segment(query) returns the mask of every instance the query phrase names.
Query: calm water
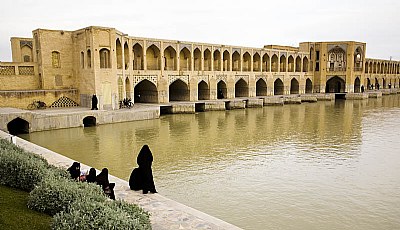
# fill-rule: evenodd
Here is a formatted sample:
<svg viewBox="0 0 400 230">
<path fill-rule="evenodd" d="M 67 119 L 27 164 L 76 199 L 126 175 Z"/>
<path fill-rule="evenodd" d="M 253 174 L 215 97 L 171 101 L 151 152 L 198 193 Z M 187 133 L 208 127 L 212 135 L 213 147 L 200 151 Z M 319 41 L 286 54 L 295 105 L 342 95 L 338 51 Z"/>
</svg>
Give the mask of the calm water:
<svg viewBox="0 0 400 230">
<path fill-rule="evenodd" d="M 144 143 L 149 144 L 155 159 L 153 170 L 157 189 L 161 194 L 246 229 L 400 229 L 400 95 L 392 95 L 381 98 L 357 101 L 320 102 L 316 103 L 278 107 L 202 113 L 191 115 L 177 115 L 165 116 L 160 119 L 107 125 L 89 128 L 80 128 L 34 133 L 24 137 L 33 142 L 89 165 L 99 168 L 108 167 L 111 174 L 128 180 L 131 171 L 136 165 L 136 155 Z"/>
</svg>

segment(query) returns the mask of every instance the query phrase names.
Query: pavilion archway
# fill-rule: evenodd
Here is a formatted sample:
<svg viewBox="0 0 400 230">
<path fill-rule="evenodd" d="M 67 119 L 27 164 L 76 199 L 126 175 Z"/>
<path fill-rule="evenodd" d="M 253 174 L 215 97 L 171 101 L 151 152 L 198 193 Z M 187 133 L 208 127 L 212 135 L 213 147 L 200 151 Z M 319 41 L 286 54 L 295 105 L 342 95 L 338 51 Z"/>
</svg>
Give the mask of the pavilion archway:
<svg viewBox="0 0 400 230">
<path fill-rule="evenodd" d="M 134 103 L 158 103 L 158 94 L 157 87 L 150 81 L 145 79 L 136 84 L 136 85 L 134 89 Z"/>
<path fill-rule="evenodd" d="M 222 99 L 227 98 L 227 88 L 226 83 L 222 80 L 220 80 L 217 84 L 217 99 Z"/>
<path fill-rule="evenodd" d="M 275 80 L 274 83 L 274 95 L 283 95 L 284 93 L 284 85 L 281 79 L 279 79 L 279 78 Z"/>
<path fill-rule="evenodd" d="M 267 85 L 264 79 L 260 78 L 256 83 L 256 96 L 267 96 L 268 94 L 267 89 Z"/>
<path fill-rule="evenodd" d="M 207 83 L 203 80 L 198 84 L 198 100 L 209 100 L 210 98 L 210 91 Z"/>
<path fill-rule="evenodd" d="M 345 91 L 345 81 L 341 78 L 337 76 L 336 76 L 329 79 L 326 84 L 326 88 L 325 92 L 328 93 L 344 93 Z"/>
<path fill-rule="evenodd" d="M 8 132 L 12 135 L 27 134 L 29 133 L 29 122 L 21 118 L 18 117 L 14 119 L 7 124 L 7 128 Z"/>
<path fill-rule="evenodd" d="M 190 100 L 189 91 L 188 85 L 186 83 L 179 79 L 178 79 L 169 85 L 169 101 L 188 101 Z"/>
<path fill-rule="evenodd" d="M 293 78 L 291 81 L 290 90 L 290 94 L 299 94 L 299 83 L 296 78 Z"/>
<path fill-rule="evenodd" d="M 242 78 L 238 80 L 235 85 L 235 97 L 248 97 L 249 93 L 249 91 L 248 84 Z"/>
</svg>

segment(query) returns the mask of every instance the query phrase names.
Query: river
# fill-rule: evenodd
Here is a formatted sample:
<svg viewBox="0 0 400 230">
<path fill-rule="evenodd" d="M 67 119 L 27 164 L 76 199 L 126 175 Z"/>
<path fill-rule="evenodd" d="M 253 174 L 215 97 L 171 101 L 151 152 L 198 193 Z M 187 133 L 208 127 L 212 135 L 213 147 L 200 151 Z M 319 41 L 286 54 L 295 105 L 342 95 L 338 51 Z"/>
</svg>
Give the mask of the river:
<svg viewBox="0 0 400 230">
<path fill-rule="evenodd" d="M 136 163 L 136 157 L 143 144 L 148 144 L 154 155 L 153 171 L 156 187 L 160 194 L 224 220 L 245 229 L 383 229 L 400 229 L 400 95 L 391 95 L 381 98 L 356 101 L 343 100 L 249 109 L 163 116 L 159 119 L 104 125 L 95 127 L 66 129 L 33 133 L 21 136 L 32 142 L 99 169 L 107 167 L 111 174 L 127 180 Z"/>
</svg>

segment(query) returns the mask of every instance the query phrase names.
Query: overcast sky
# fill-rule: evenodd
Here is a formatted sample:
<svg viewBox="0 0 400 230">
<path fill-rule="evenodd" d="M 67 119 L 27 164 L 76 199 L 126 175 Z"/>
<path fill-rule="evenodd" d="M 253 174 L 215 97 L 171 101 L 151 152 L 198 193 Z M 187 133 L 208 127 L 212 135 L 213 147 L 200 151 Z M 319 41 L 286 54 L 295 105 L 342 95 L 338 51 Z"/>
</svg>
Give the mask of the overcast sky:
<svg viewBox="0 0 400 230">
<path fill-rule="evenodd" d="M 322 41 L 353 40 L 367 43 L 367 57 L 372 58 L 389 59 L 391 55 L 396 60 L 400 60 L 400 0 L 333 0 L 329 1 L 321 0 L 277 0 L 273 1 L 265 0 L 149 0 L 80 0 L 59 1 L 53 0 L 2 0 L 0 8 L 0 61 L 11 61 L 10 37 L 32 37 L 32 30 L 39 28 L 67 30 L 75 30 L 92 25 L 99 26 L 113 27 L 132 36 L 232 45 L 260 48 L 268 44 L 298 46 L 299 42 L 310 41 Z"/>
</svg>

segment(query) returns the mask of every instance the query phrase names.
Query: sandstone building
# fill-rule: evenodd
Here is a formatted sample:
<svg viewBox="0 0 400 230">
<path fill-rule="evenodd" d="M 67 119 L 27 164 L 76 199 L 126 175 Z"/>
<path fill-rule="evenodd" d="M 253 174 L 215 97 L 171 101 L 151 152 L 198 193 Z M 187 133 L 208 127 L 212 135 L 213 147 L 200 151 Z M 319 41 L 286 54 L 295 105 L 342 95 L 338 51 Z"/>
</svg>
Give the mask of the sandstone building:
<svg viewBox="0 0 400 230">
<path fill-rule="evenodd" d="M 33 31 L 33 38 L 11 38 L 12 62 L 0 62 L 0 107 L 26 108 L 33 100 L 43 100 L 49 106 L 56 107 L 81 106 L 90 107 L 92 94 L 98 95 L 100 109 L 112 110 L 119 108 L 119 102 L 124 98 L 130 98 L 136 103 L 167 103 L 173 101 L 190 101 L 227 99 L 243 97 L 258 97 L 278 95 L 322 93 L 359 93 L 362 85 L 367 89 L 379 84 L 380 88 L 400 87 L 400 61 L 369 59 L 365 57 L 366 43 L 351 41 L 321 42 L 303 42 L 297 47 L 270 45 L 258 48 L 136 37 L 130 36 L 113 28 L 97 27 L 93 26 L 73 31 L 38 29 Z"/>
</svg>

